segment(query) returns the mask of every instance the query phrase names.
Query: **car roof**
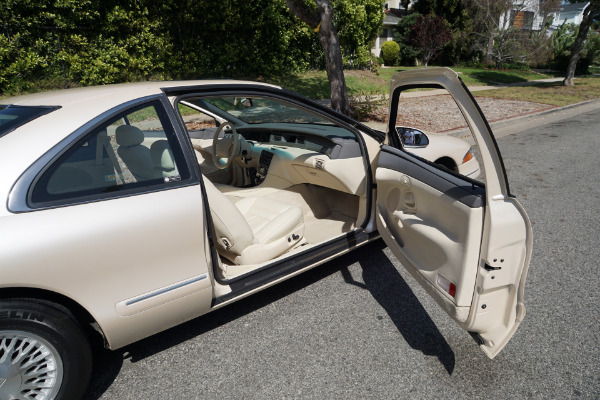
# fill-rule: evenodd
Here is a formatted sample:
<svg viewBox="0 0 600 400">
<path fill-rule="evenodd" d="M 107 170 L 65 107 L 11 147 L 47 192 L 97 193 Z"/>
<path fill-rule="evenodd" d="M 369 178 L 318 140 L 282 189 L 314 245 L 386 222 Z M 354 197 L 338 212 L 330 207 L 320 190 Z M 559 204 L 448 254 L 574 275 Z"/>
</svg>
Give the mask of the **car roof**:
<svg viewBox="0 0 600 400">
<path fill-rule="evenodd" d="M 43 92 L 17 96 L 0 99 L 0 104 L 9 104 L 25 106 L 72 106 L 83 103 L 93 102 L 96 104 L 105 102 L 116 105 L 120 104 L 129 100 L 155 94 L 160 94 L 163 89 L 182 87 L 216 85 L 259 85 L 263 86 L 276 87 L 265 83 L 233 80 L 199 80 L 177 81 L 155 81 L 104 85 L 100 86 L 82 87 Z"/>
<path fill-rule="evenodd" d="M 213 85 L 246 85 L 278 87 L 262 83 L 230 80 L 192 80 L 188 81 L 174 81 L 144 82 L 66 89 L 5 98 L 0 100 L 0 104 L 9 104 L 23 106 L 56 106 L 60 108 L 26 123 L 0 138 L 0 198 L 5 198 L 10 188 L 15 181 L 29 166 L 50 149 L 76 130 L 102 113 L 129 101 L 149 96 L 163 94 L 163 89 Z"/>
</svg>

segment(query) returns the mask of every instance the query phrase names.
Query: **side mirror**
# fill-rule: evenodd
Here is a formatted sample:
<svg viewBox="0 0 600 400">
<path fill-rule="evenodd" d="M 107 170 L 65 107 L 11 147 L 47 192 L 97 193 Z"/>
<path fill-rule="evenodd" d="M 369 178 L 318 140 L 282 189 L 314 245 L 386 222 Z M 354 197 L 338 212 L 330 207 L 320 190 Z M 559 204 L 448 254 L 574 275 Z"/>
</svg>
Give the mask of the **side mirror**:
<svg viewBox="0 0 600 400">
<path fill-rule="evenodd" d="M 419 130 L 414 128 L 398 126 L 396 129 L 399 138 L 404 147 L 425 147 L 429 144 L 429 140 L 425 133 Z"/>
</svg>

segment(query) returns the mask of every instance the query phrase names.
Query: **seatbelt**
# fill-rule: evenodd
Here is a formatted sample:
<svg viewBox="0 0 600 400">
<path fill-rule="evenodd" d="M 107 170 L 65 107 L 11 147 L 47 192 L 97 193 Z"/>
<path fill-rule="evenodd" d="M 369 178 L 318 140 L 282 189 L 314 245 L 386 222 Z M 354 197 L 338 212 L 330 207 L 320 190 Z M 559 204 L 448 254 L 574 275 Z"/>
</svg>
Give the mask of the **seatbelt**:
<svg viewBox="0 0 600 400">
<path fill-rule="evenodd" d="M 118 185 L 122 185 L 125 183 L 123 174 L 118 160 L 115 154 L 106 130 L 103 130 L 98 136 L 102 143 L 104 148 L 105 148 L 111 163 L 115 172 L 115 180 Z"/>
</svg>

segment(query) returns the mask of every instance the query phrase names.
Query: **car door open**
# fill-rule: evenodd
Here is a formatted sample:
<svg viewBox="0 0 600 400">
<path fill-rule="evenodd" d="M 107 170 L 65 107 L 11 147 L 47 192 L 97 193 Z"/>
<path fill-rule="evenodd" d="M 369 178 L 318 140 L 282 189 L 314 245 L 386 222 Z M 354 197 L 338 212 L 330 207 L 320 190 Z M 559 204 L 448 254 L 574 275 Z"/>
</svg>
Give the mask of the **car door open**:
<svg viewBox="0 0 600 400">
<path fill-rule="evenodd" d="M 464 329 L 472 335 L 486 354 L 492 359 L 511 338 L 525 314 L 523 291 L 531 252 L 532 236 L 529 220 L 521 205 L 510 194 L 505 172 L 497 146 L 488 124 L 475 101 L 454 71 L 447 68 L 429 68 L 425 70 L 401 72 L 392 78 L 387 146 L 382 146 L 376 171 L 377 191 L 376 213 L 378 230 L 391 250 L 404 266 L 448 314 Z M 431 88 L 446 89 L 472 137 L 477 160 L 484 172 L 485 184 L 460 174 L 460 168 L 453 170 L 411 154 L 411 148 L 404 149 L 395 126 L 399 108 L 400 92 L 414 88 Z M 471 148 L 465 158 L 466 162 L 471 160 Z"/>
</svg>

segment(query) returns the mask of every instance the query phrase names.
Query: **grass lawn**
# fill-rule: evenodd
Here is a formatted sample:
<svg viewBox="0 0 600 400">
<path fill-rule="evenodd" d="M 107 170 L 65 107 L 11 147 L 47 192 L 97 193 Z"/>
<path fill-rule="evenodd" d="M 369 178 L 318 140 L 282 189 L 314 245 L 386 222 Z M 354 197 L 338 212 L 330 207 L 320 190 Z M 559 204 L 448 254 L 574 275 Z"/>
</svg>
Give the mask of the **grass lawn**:
<svg viewBox="0 0 600 400">
<path fill-rule="evenodd" d="M 510 87 L 499 89 L 479 91 L 475 92 L 476 96 L 515 100 L 532 101 L 539 103 L 560 106 L 576 103 L 600 97 L 600 76 L 590 76 L 576 78 L 574 87 L 568 87 L 562 86 L 562 82 L 542 83 L 524 87 Z M 452 67 L 458 73 L 467 86 L 484 86 L 524 82 L 558 76 L 555 74 L 543 74 L 532 71 L 520 70 L 496 70 Z M 401 71 L 416 68 L 412 67 L 394 67 L 392 68 L 380 68 L 378 74 L 374 74 L 368 71 L 346 70 L 345 75 L 349 96 L 388 94 L 390 80 L 393 75 Z M 281 78 L 268 79 L 265 81 L 279 85 L 314 99 L 325 99 L 329 97 L 329 85 L 325 71 L 310 71 Z"/>
<path fill-rule="evenodd" d="M 525 87 L 512 87 L 494 90 L 476 91 L 474 95 L 479 96 L 512 100 L 531 101 L 538 103 L 560 106 L 577 103 L 588 100 L 600 98 L 600 76 L 588 76 L 575 78 L 575 87 L 562 86 L 562 82 L 542 83 Z"/>
<path fill-rule="evenodd" d="M 542 74 L 531 71 L 521 70 L 494 70 L 475 68 L 458 68 L 452 68 L 458 72 L 467 86 L 482 86 L 523 82 L 551 77 L 550 75 Z M 346 70 L 345 74 L 348 91 L 350 96 L 369 94 L 388 94 L 390 78 L 398 72 L 417 68 L 415 67 L 393 67 L 389 68 L 380 68 L 377 75 L 368 71 Z M 266 79 L 267 82 L 279 85 L 314 99 L 324 99 L 329 97 L 329 85 L 325 71 L 309 71 L 304 73 L 275 78 Z"/>
<path fill-rule="evenodd" d="M 576 78 L 574 87 L 562 87 L 561 82 L 538 84 L 526 87 L 511 87 L 495 90 L 477 91 L 475 95 L 487 97 L 530 101 L 533 99 L 539 103 L 562 106 L 600 97 L 600 76 L 591 76 Z M 499 70 L 476 68 L 465 68 L 456 67 L 452 68 L 458 73 L 467 86 L 489 86 L 504 84 L 524 82 L 558 76 L 551 73 L 545 74 L 524 70 Z M 418 67 L 387 67 L 379 69 L 377 75 L 368 71 L 350 70 L 345 71 L 346 82 L 349 95 L 354 96 L 387 95 L 389 91 L 389 83 L 392 76 L 399 72 Z M 329 99 L 329 84 L 325 71 L 310 70 L 306 72 L 279 77 L 263 78 L 257 79 L 284 87 L 313 99 Z M 592 73 L 600 73 L 600 67 L 591 67 Z M 41 87 L 47 91 L 51 88 Z"/>
</svg>

